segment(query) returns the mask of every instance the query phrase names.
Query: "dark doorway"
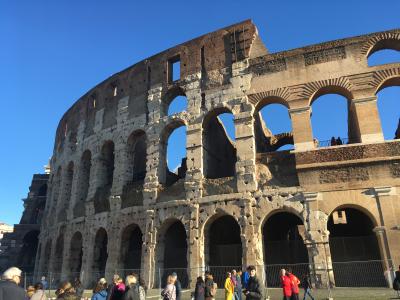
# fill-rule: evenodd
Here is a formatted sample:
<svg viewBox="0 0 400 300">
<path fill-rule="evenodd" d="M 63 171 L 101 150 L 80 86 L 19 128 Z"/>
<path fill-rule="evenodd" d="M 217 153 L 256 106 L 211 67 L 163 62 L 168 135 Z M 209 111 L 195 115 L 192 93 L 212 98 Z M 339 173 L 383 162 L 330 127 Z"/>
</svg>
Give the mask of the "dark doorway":
<svg viewBox="0 0 400 300">
<path fill-rule="evenodd" d="M 82 242 L 82 235 L 80 232 L 76 232 L 71 239 L 70 252 L 69 268 L 70 274 L 71 279 L 79 278 L 80 276 L 81 269 L 82 265 L 83 247 Z"/>
<path fill-rule="evenodd" d="M 28 273 L 33 272 L 34 268 L 35 261 L 38 244 L 38 239 L 39 231 L 36 230 L 26 233 L 23 239 L 23 244 L 18 259 L 18 265 L 23 271 Z"/>
<path fill-rule="evenodd" d="M 122 270 L 120 275 L 125 276 L 133 272 L 140 275 L 141 264 L 142 246 L 142 233 L 139 227 L 135 224 L 131 224 L 125 229 L 122 235 L 121 250 Z"/>
<path fill-rule="evenodd" d="M 97 279 L 105 276 L 105 271 L 108 254 L 107 250 L 108 240 L 107 233 L 104 228 L 100 228 L 96 233 L 94 249 L 93 256 L 93 269 L 92 267 L 93 273 L 93 280 L 97 280 Z"/>
</svg>

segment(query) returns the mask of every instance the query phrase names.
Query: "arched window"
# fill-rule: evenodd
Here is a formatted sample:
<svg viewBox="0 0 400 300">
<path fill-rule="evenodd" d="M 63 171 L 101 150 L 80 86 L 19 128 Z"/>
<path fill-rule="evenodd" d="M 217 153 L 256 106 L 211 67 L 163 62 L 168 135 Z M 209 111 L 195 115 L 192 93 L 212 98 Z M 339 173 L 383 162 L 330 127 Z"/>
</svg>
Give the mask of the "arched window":
<svg viewBox="0 0 400 300">
<path fill-rule="evenodd" d="M 113 182 L 114 168 L 114 160 L 115 156 L 114 149 L 114 143 L 111 141 L 106 141 L 103 145 L 99 162 L 98 175 L 98 185 L 95 196 L 94 203 L 95 213 L 103 212 L 110 210 L 109 198 Z"/>
<path fill-rule="evenodd" d="M 236 153 L 235 136 L 235 128 L 233 120 L 233 115 L 227 108 L 222 110 L 216 110 L 209 113 L 205 118 L 203 122 L 203 164 L 204 176 L 211 179 L 235 176 Z"/>
<path fill-rule="evenodd" d="M 92 260 L 93 258 L 92 271 L 92 279 L 95 283 L 99 278 L 104 277 L 108 255 L 108 249 L 107 251 L 108 243 L 108 236 L 106 230 L 103 228 L 99 228 L 96 234 L 94 246 Z"/>
<path fill-rule="evenodd" d="M 70 202 L 71 196 L 72 185 L 74 173 L 74 163 L 71 161 L 68 165 L 66 170 L 65 171 L 64 178 L 62 182 L 63 186 L 63 193 L 61 196 L 61 202 L 58 208 L 59 209 L 58 218 L 58 222 L 61 222 L 66 220 L 67 219 L 67 215 L 68 207 Z"/>
<path fill-rule="evenodd" d="M 368 66 L 374 66 L 393 63 L 400 63 L 400 39 L 382 39 L 375 44 L 370 50 L 368 54 Z"/>
<path fill-rule="evenodd" d="M 142 243 L 143 245 L 142 236 L 142 232 L 137 224 L 131 224 L 125 228 L 122 234 L 121 245 L 121 255 L 120 264 L 121 268 L 125 274 L 119 274 L 125 276 L 132 272 L 140 274 L 142 253 Z"/>
<path fill-rule="evenodd" d="M 171 102 L 168 107 L 168 111 L 167 112 L 168 116 L 187 110 L 187 100 L 186 96 L 176 96 Z"/>
</svg>

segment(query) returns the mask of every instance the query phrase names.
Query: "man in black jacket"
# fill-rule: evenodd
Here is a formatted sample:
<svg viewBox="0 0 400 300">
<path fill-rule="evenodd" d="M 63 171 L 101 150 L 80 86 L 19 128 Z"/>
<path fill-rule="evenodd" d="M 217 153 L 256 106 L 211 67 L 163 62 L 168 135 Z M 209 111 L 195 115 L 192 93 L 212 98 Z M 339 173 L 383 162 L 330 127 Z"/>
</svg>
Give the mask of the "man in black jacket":
<svg viewBox="0 0 400 300">
<path fill-rule="evenodd" d="M 258 279 L 256 276 L 256 270 L 254 266 L 249 266 L 248 269 L 250 277 L 248 281 L 247 287 L 245 291 L 244 292 L 246 296 L 246 300 L 260 300 L 262 297 L 261 287 Z"/>
<path fill-rule="evenodd" d="M 20 287 L 17 285 L 20 283 L 22 271 L 16 267 L 12 267 L 8 269 L 3 273 L 3 279 L 0 283 L 0 300 L 23 300 L 27 299 L 25 291 Z"/>
</svg>

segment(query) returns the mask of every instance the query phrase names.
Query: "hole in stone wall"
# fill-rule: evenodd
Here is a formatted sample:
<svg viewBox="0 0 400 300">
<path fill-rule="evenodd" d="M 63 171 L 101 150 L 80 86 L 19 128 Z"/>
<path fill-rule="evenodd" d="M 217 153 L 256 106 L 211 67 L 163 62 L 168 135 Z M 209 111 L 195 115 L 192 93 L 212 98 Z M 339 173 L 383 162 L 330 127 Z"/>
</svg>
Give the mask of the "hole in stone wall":
<svg viewBox="0 0 400 300">
<path fill-rule="evenodd" d="M 104 228 L 100 228 L 96 233 L 94 246 L 92 259 L 93 259 L 92 271 L 92 275 L 93 287 L 98 278 L 105 277 L 105 272 L 106 264 L 108 256 L 107 250 L 108 240 L 107 232 Z"/>
<path fill-rule="evenodd" d="M 38 244 L 38 238 L 39 232 L 38 230 L 34 230 L 27 233 L 26 233 L 23 239 L 22 243 L 22 247 L 19 253 L 19 255 L 17 259 L 17 265 L 25 271 L 23 272 L 33 272 Z"/>
<path fill-rule="evenodd" d="M 75 218 L 80 217 L 85 215 L 85 204 L 88 193 L 90 182 L 91 160 L 91 152 L 87 149 L 82 155 L 81 159 L 80 164 L 77 186 L 77 193 L 76 202 L 73 211 Z"/>
<path fill-rule="evenodd" d="M 133 272 L 139 274 L 141 267 L 142 245 L 142 233 L 139 227 L 135 224 L 131 224 L 125 228 L 122 235 L 121 248 L 121 258 L 122 268 L 126 274 L 119 274 L 125 276 Z"/>
<path fill-rule="evenodd" d="M 382 132 L 385 140 L 400 139 L 400 113 L 399 104 L 400 90 L 400 86 L 388 86 L 379 91 L 377 95 L 378 99 L 377 102 L 380 119 L 382 128 Z M 400 77 L 397 84 L 400 85 Z"/>
<path fill-rule="evenodd" d="M 180 56 L 178 55 L 168 60 L 168 82 L 171 83 L 180 80 L 181 68 L 180 60 Z"/>
<path fill-rule="evenodd" d="M 76 232 L 73 236 L 71 240 L 70 247 L 69 270 L 70 274 L 69 274 L 71 278 L 79 278 L 80 276 L 81 269 L 82 265 L 83 249 L 82 235 L 80 232 Z"/>
<path fill-rule="evenodd" d="M 187 105 L 188 105 L 186 96 L 176 96 L 171 102 L 168 107 L 168 113 L 167 111 L 168 116 L 187 110 Z"/>
<path fill-rule="evenodd" d="M 177 181 L 177 180 L 185 178 L 187 169 L 186 154 L 186 126 L 182 125 L 172 131 L 168 138 L 166 145 L 166 157 L 167 163 L 165 183 L 168 187 Z"/>
<path fill-rule="evenodd" d="M 113 182 L 114 166 L 114 143 L 111 141 L 107 141 L 103 145 L 99 162 L 98 175 L 98 186 L 95 194 L 94 203 L 95 213 L 103 212 L 110 210 L 109 198 Z"/>
</svg>

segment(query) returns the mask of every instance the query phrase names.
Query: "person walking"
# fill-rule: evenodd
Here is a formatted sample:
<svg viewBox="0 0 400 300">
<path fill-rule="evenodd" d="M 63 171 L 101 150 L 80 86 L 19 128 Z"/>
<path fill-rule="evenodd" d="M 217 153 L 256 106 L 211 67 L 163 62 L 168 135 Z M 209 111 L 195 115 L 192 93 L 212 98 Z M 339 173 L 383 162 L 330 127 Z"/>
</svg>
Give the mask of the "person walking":
<svg viewBox="0 0 400 300">
<path fill-rule="evenodd" d="M 47 297 L 43 287 L 43 284 L 40 282 L 39 282 L 34 285 L 35 291 L 35 292 L 30 299 L 31 300 L 47 300 Z"/>
<path fill-rule="evenodd" d="M 261 286 L 258 279 L 256 275 L 256 268 L 253 266 L 249 266 L 248 269 L 249 275 L 249 279 L 248 281 L 246 291 L 245 289 L 246 300 L 259 300 L 263 297 L 262 296 Z"/>
<path fill-rule="evenodd" d="M 131 274 L 126 277 L 126 281 L 125 283 L 126 287 L 125 292 L 123 299 L 124 300 L 145 300 L 146 295 L 145 294 L 145 290 L 138 282 L 138 276 L 135 274 Z"/>
<path fill-rule="evenodd" d="M 242 300 L 242 271 L 240 270 L 238 270 L 236 277 L 236 287 L 238 296 L 238 300 Z"/>
<path fill-rule="evenodd" d="M 176 293 L 176 300 L 180 300 L 181 298 L 182 289 L 181 284 L 179 280 L 176 272 L 174 272 L 171 274 L 175 281 Z"/>
<path fill-rule="evenodd" d="M 91 300 L 106 300 L 107 298 L 107 282 L 105 278 L 101 278 L 96 285 L 96 286 L 93 291 L 93 294 Z"/>
<path fill-rule="evenodd" d="M 227 272 L 225 281 L 224 285 L 225 295 L 225 300 L 233 300 L 234 292 L 234 285 L 231 278 L 231 273 L 229 272 Z"/>
<path fill-rule="evenodd" d="M 314 300 L 313 296 L 311 295 L 311 291 L 312 287 L 309 276 L 306 274 L 305 274 L 302 279 L 302 283 L 301 284 L 304 290 L 304 293 L 303 300 L 305 300 L 308 295 L 312 300 Z"/>
<path fill-rule="evenodd" d="M 198 276 L 200 277 L 197 277 L 195 289 L 194 294 L 194 300 L 205 300 L 205 283 L 202 277 L 203 276 Z"/>
<path fill-rule="evenodd" d="M 216 283 L 214 283 L 212 274 L 208 272 L 206 272 L 205 275 L 205 300 L 212 300 L 216 296 L 217 286 L 216 288 Z"/>
<path fill-rule="evenodd" d="M 280 276 L 281 286 L 283 290 L 283 300 L 291 300 L 292 292 L 292 284 L 290 279 L 285 269 L 281 269 L 280 272 Z"/>
<path fill-rule="evenodd" d="M 289 269 L 287 273 L 291 281 L 292 291 L 292 293 L 291 300 L 299 300 L 299 288 L 300 280 L 293 274 L 291 269 Z"/>
<path fill-rule="evenodd" d="M 47 290 L 48 288 L 48 283 L 45 276 L 42 276 L 41 279 L 41 283 L 43 286 L 43 290 Z"/>
<path fill-rule="evenodd" d="M 0 300 L 26 300 L 26 295 L 24 289 L 18 286 L 20 283 L 22 271 L 18 268 L 14 267 L 11 267 L 4 272 L 2 276 L 3 280 L 0 283 Z"/>
<path fill-rule="evenodd" d="M 176 300 L 176 288 L 175 284 L 176 278 L 171 275 L 170 274 L 167 278 L 167 284 L 166 286 L 161 293 L 161 295 L 163 298 L 163 300 Z"/>
<path fill-rule="evenodd" d="M 249 271 L 249 267 L 247 267 L 245 272 L 243 273 L 242 278 L 242 282 L 244 289 L 248 289 L 247 288 L 248 281 L 250 277 Z"/>
</svg>

